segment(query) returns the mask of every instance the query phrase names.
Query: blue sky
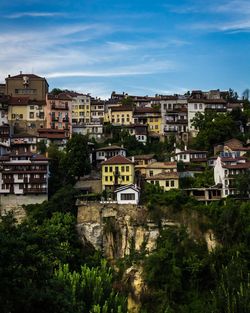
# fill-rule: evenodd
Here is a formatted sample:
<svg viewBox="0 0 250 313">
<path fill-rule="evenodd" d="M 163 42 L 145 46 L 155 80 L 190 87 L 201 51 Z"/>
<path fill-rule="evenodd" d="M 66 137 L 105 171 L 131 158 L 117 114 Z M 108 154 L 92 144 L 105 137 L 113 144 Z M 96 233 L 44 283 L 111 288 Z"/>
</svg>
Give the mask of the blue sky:
<svg viewBox="0 0 250 313">
<path fill-rule="evenodd" d="M 155 1 L 141 0 L 71 0 L 52 0 L 48 1 L 34 0 L 0 0 L 0 79 L 1 83 L 8 74 L 15 75 L 21 70 L 25 73 L 34 73 L 47 78 L 51 89 L 55 87 L 72 89 L 107 99 L 113 90 L 120 92 L 124 91 L 130 94 L 147 95 L 179 93 L 194 89 L 226 89 L 233 88 L 241 94 L 243 90 L 250 87 L 250 0 L 177 0 L 159 0 Z"/>
</svg>

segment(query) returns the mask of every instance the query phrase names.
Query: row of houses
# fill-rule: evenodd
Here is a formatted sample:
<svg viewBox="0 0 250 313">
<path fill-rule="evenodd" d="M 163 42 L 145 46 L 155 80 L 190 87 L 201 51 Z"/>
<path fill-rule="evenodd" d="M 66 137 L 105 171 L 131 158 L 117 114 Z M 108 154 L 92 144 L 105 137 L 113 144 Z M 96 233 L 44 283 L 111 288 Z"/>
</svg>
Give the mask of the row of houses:
<svg viewBox="0 0 250 313">
<path fill-rule="evenodd" d="M 20 74 L 13 76 L 8 76 L 0 87 L 0 125 L 9 123 L 12 134 L 26 134 L 38 136 L 42 129 L 53 131 L 56 138 L 58 130 L 63 131 L 65 138 L 69 138 L 74 132 L 86 134 L 98 140 L 104 136 L 104 125 L 109 124 L 126 128 L 131 135 L 135 135 L 137 140 L 145 144 L 149 136 L 165 137 L 172 134 L 187 143 L 189 136 L 195 136 L 198 131 L 192 125 L 192 120 L 197 112 L 203 113 L 208 110 L 213 110 L 217 112 L 228 112 L 235 108 L 243 109 L 242 101 L 238 101 L 230 98 L 229 92 L 217 90 L 206 92 L 197 90 L 185 95 L 155 95 L 154 97 L 129 95 L 125 93 L 119 94 L 112 92 L 110 99 L 106 100 L 95 98 L 88 94 L 77 93 L 72 91 L 67 91 L 56 93 L 49 93 L 49 86 L 46 79 L 33 74 Z"/>
</svg>

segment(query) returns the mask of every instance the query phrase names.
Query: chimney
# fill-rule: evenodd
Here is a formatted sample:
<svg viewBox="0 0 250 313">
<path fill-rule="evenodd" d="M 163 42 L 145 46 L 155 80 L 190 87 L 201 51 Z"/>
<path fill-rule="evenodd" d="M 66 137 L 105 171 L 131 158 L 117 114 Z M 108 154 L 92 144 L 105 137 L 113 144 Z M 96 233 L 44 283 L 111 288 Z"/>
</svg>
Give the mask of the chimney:
<svg viewBox="0 0 250 313">
<path fill-rule="evenodd" d="M 134 164 L 135 160 L 134 156 L 131 157 L 131 158 L 131 159 Z"/>
</svg>

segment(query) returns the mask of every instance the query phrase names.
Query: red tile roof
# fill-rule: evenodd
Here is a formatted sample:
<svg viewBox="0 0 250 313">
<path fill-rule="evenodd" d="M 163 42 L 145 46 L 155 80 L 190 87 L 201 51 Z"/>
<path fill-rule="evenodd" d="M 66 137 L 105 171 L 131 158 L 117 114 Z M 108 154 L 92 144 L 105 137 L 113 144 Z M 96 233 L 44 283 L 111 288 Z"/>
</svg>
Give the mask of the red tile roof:
<svg viewBox="0 0 250 313">
<path fill-rule="evenodd" d="M 250 162 L 246 162 L 244 163 L 240 163 L 232 165 L 233 164 L 225 164 L 224 163 L 223 168 L 232 169 L 250 169 Z"/>
<path fill-rule="evenodd" d="M 117 156 L 114 156 L 105 161 L 104 161 L 100 164 L 104 165 L 108 165 L 123 164 L 135 164 L 132 161 L 127 158 L 124 157 L 120 155 L 115 155 Z"/>
</svg>

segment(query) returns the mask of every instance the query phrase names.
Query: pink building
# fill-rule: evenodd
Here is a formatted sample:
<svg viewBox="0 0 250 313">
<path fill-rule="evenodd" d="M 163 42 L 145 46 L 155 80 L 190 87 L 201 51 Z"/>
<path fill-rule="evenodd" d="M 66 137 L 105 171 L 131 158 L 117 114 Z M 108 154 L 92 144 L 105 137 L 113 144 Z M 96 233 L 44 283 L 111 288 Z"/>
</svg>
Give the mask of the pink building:
<svg viewBox="0 0 250 313">
<path fill-rule="evenodd" d="M 56 129 L 65 131 L 65 136 L 67 137 L 71 137 L 72 131 L 72 117 L 71 102 L 72 100 L 70 96 L 65 93 L 61 93 L 57 95 L 47 94 L 46 99 L 46 112 L 47 128 Z"/>
</svg>

